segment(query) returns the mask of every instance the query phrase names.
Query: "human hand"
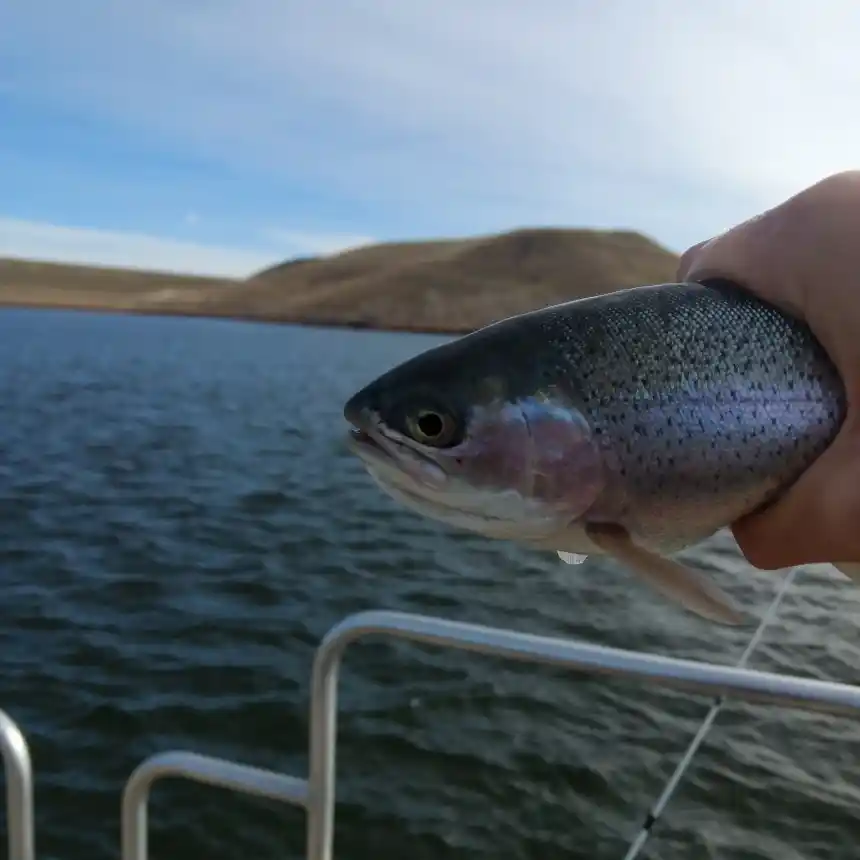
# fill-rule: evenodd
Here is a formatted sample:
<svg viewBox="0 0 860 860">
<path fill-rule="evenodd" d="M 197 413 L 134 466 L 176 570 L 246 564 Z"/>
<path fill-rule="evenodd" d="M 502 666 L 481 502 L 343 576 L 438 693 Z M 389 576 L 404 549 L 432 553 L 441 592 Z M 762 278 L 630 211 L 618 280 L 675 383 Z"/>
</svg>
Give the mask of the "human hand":
<svg viewBox="0 0 860 860">
<path fill-rule="evenodd" d="M 804 190 L 779 205 L 710 240 L 693 246 L 682 256 L 677 279 L 698 281 L 718 277 L 730 279 L 754 294 L 807 322 L 838 368 L 847 390 L 848 412 L 842 428 L 832 445 L 779 500 L 761 511 L 743 518 L 731 527 L 744 556 L 757 568 L 772 569 L 817 562 L 860 562 L 860 170 L 836 174 Z"/>
</svg>

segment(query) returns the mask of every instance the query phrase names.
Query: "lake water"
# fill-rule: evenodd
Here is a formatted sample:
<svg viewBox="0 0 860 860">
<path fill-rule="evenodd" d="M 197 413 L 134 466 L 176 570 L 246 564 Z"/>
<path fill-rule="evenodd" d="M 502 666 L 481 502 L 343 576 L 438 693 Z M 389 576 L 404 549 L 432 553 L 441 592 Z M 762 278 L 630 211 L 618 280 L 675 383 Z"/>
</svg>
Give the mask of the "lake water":
<svg viewBox="0 0 860 860">
<path fill-rule="evenodd" d="M 123 782 L 143 756 L 180 747 L 305 776 L 309 675 L 314 649 L 327 630 L 349 613 L 372 608 L 405 610 L 667 654 L 735 663 L 752 631 L 721 628 L 674 609 L 611 563 L 566 567 L 553 556 L 454 532 L 399 508 L 380 493 L 343 445 L 342 404 L 353 389 L 439 338 L 208 321 L 29 311 L 0 311 L 0 703 L 29 737 L 35 768 L 39 857 L 96 860 L 117 857 L 119 797 Z M 579 860 L 619 860 L 710 704 L 702 697 L 376 639 L 349 652 L 342 677 L 336 855 L 347 860 Z M 860 829 L 860 726 L 856 721 L 732 704 L 725 709 L 642 856 L 661 859 L 804 860 L 856 858 Z M 304 815 L 296 810 L 186 782 L 158 785 L 152 802 L 152 856 L 161 860 L 270 860 L 301 855 Z M 848 681 L 858 681 L 860 593 L 821 568 L 801 575 L 751 664 L 759 668 Z M 751 571 L 725 537 L 689 554 L 738 599 L 762 612 L 773 595 L 779 575 Z"/>
</svg>

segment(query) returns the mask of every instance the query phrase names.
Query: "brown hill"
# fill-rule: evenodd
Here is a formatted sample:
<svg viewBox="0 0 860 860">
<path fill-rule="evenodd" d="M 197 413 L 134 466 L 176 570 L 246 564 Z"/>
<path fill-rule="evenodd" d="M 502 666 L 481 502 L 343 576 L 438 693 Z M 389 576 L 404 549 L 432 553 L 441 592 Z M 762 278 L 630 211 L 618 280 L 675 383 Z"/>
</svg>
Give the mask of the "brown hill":
<svg viewBox="0 0 860 860">
<path fill-rule="evenodd" d="M 137 270 L 42 262 L 0 258 L 0 305 L 73 308 L 124 311 L 141 311 L 174 304 L 195 304 L 203 296 L 214 294 L 223 287 L 237 285 L 237 280 L 188 276 Z"/>
<path fill-rule="evenodd" d="M 245 281 L 223 280 L 0 260 L 0 304 L 46 305 L 380 328 L 453 332 L 465 332 L 506 316 L 570 299 L 637 285 L 672 280 L 678 256 L 635 232 L 556 229 L 527 229 L 494 236 L 434 241 L 387 243 L 359 248 L 328 257 L 294 260 L 260 272 Z"/>
</svg>

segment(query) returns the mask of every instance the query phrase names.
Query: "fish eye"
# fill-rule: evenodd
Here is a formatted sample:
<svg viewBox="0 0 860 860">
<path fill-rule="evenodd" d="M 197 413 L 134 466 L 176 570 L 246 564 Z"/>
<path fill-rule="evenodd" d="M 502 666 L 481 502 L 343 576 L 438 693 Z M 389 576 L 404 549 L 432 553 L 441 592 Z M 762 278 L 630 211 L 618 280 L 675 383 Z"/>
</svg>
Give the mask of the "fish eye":
<svg viewBox="0 0 860 860">
<path fill-rule="evenodd" d="M 443 447 L 453 440 L 457 427 L 455 420 L 448 414 L 431 409 L 422 409 L 407 417 L 406 426 L 411 436 L 419 443 L 436 447 Z"/>
</svg>

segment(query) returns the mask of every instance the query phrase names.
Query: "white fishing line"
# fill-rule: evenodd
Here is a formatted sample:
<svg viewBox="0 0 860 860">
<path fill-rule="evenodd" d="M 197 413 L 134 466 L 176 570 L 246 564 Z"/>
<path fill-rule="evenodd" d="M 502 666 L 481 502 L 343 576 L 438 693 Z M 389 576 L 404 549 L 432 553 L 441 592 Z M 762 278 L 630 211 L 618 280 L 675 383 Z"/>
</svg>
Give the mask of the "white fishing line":
<svg viewBox="0 0 860 860">
<path fill-rule="evenodd" d="M 724 696 L 718 696 L 712 706 L 655 804 L 651 807 L 639 832 L 622 860 L 634 860 L 639 856 L 653 829 L 709 732 L 725 701 Z M 798 569 L 793 567 L 783 579 L 772 602 L 764 614 L 759 625 L 740 658 L 737 667 L 744 667 L 760 642 L 765 630 L 775 619 L 779 606 L 794 580 Z"/>
</svg>

